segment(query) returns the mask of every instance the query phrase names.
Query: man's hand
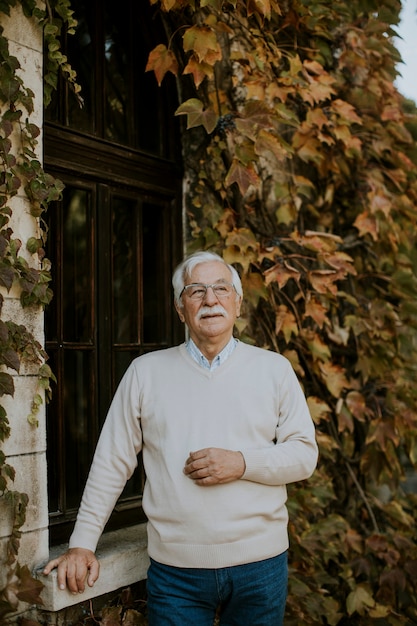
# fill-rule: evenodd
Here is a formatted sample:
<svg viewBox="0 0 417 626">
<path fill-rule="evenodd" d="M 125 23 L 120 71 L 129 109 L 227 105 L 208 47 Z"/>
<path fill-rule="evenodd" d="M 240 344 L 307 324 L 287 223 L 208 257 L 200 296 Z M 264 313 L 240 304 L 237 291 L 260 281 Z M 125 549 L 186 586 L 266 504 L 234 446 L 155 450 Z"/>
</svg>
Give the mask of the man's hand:
<svg viewBox="0 0 417 626">
<path fill-rule="evenodd" d="M 184 473 L 197 484 L 206 486 L 230 482 L 241 478 L 245 471 L 245 462 L 242 453 L 238 451 L 227 450 L 219 448 L 206 448 L 195 452 L 191 452 L 185 463 Z"/>
<path fill-rule="evenodd" d="M 85 583 L 87 578 L 87 583 L 91 588 L 99 577 L 99 563 L 92 551 L 82 548 L 71 548 L 65 553 L 57 558 L 50 561 L 45 567 L 43 571 L 43 575 L 47 575 L 55 568 L 57 568 L 58 581 L 58 585 L 61 590 L 68 588 L 72 593 L 83 593 L 85 589 Z"/>
</svg>

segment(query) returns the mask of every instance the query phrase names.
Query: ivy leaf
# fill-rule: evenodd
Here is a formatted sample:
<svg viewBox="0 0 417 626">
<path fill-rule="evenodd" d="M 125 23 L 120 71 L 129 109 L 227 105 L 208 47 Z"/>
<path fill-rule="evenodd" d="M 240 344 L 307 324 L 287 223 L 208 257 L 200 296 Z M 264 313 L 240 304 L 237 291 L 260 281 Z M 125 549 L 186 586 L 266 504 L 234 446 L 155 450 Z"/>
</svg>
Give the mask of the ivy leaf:
<svg viewBox="0 0 417 626">
<path fill-rule="evenodd" d="M 275 136 L 265 130 L 262 129 L 257 136 L 255 144 L 255 152 L 260 156 L 274 160 L 277 162 L 283 162 L 289 155 L 292 151 L 292 149 L 288 144 L 288 148 L 284 146 L 282 141 Z"/>
<path fill-rule="evenodd" d="M 351 386 L 346 377 L 344 368 L 342 366 L 328 362 L 321 363 L 320 367 L 326 387 L 335 398 L 339 398 L 343 390 Z"/>
<path fill-rule="evenodd" d="M 12 376 L 4 372 L 0 372 L 0 396 L 5 395 L 9 395 L 13 397 L 14 395 L 14 384 Z"/>
<path fill-rule="evenodd" d="M 298 328 L 296 319 L 293 313 L 289 311 L 288 307 L 284 305 L 280 305 L 276 310 L 275 323 L 275 334 L 278 335 L 282 332 L 286 341 L 288 344 L 292 336 L 292 335 L 297 336 L 298 334 Z"/>
<path fill-rule="evenodd" d="M 212 133 L 216 126 L 217 125 L 218 117 L 212 109 L 204 110 L 204 106 L 200 99 L 195 98 L 191 98 L 180 105 L 174 115 L 187 115 L 187 129 L 188 129 L 202 125 L 208 134 Z"/>
<path fill-rule="evenodd" d="M 365 211 L 358 215 L 354 222 L 354 225 L 358 230 L 361 236 L 370 235 L 374 241 L 378 241 L 379 230 L 377 221 L 374 216 L 370 215 L 368 211 Z"/>
<path fill-rule="evenodd" d="M 298 270 L 293 267 L 286 261 L 282 261 L 277 264 L 264 272 L 266 286 L 273 282 L 277 282 L 281 290 L 287 284 L 288 280 L 292 278 L 298 283 L 301 278 L 301 274 Z"/>
<path fill-rule="evenodd" d="M 255 101 L 249 101 L 244 108 L 240 116 L 236 118 L 235 123 L 236 127 L 242 134 L 255 141 L 260 130 L 273 128 L 271 113 L 266 105 L 261 102 Z"/>
<path fill-rule="evenodd" d="M 236 182 L 243 197 L 245 195 L 251 185 L 258 187 L 260 180 L 258 175 L 252 165 L 245 166 L 238 161 L 235 157 L 225 179 L 225 184 L 227 188 Z"/>
<path fill-rule="evenodd" d="M 213 65 L 222 58 L 221 48 L 214 30 L 208 26 L 204 25 L 202 26 L 196 25 L 187 29 L 183 36 L 184 50 L 185 52 L 192 51 L 196 56 L 200 63 L 204 62 Z"/>
<path fill-rule="evenodd" d="M 154 71 L 159 86 L 160 86 L 165 75 L 169 71 L 175 75 L 178 75 L 178 63 L 174 53 L 163 44 L 159 44 L 150 52 L 145 70 L 146 71 Z"/>
<path fill-rule="evenodd" d="M 40 594 L 44 586 L 42 582 L 32 577 L 31 573 L 26 565 L 22 567 L 18 566 L 17 574 L 20 580 L 16 596 L 22 601 L 32 604 L 38 604 L 43 605 L 43 601 Z"/>
<path fill-rule="evenodd" d="M 198 62 L 192 54 L 183 72 L 184 75 L 191 74 L 193 77 L 195 85 L 198 88 L 206 77 L 212 78 L 214 74 L 213 66 L 205 62 Z"/>
<path fill-rule="evenodd" d="M 0 284 L 4 286 L 9 291 L 12 286 L 15 274 L 14 269 L 8 265 L 4 264 L 5 263 L 0 263 Z"/>
<path fill-rule="evenodd" d="M 16 351 L 10 348 L 5 349 L 0 351 L 0 363 L 5 365 L 19 373 L 20 367 L 20 360 L 18 355 Z"/>
<path fill-rule="evenodd" d="M 349 615 L 351 615 L 356 612 L 360 615 L 364 615 L 369 608 L 373 608 L 376 604 L 374 600 L 370 591 L 366 585 L 358 585 L 355 590 L 350 593 L 347 598 L 346 603 L 347 611 Z"/>
</svg>

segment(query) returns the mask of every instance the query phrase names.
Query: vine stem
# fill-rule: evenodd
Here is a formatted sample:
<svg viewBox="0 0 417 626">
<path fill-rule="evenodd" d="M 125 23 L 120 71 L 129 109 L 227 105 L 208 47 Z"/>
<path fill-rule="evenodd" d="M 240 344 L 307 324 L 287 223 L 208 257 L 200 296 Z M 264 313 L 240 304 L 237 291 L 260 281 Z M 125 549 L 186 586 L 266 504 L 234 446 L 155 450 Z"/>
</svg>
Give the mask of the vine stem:
<svg viewBox="0 0 417 626">
<path fill-rule="evenodd" d="M 380 530 L 373 511 L 364 491 L 361 486 L 352 468 L 347 460 L 345 458 L 345 463 L 348 470 L 349 474 L 353 481 L 363 501 L 371 519 L 373 526 L 375 532 L 380 533 Z"/>
</svg>

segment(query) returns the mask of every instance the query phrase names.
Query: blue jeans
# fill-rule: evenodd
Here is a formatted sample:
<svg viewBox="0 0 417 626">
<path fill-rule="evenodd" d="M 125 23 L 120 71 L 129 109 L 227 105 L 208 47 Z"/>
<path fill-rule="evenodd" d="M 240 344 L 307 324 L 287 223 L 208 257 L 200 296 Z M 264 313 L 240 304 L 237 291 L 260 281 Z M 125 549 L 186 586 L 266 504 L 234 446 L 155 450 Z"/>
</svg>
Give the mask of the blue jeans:
<svg viewBox="0 0 417 626">
<path fill-rule="evenodd" d="M 285 609 L 288 576 L 287 551 L 278 556 L 254 563 L 217 569 L 181 568 L 164 565 L 152 560 L 148 572 L 147 588 L 148 592 L 148 614 L 149 626 L 213 626 L 217 608 L 220 612 L 220 626 L 282 626 Z"/>
</svg>

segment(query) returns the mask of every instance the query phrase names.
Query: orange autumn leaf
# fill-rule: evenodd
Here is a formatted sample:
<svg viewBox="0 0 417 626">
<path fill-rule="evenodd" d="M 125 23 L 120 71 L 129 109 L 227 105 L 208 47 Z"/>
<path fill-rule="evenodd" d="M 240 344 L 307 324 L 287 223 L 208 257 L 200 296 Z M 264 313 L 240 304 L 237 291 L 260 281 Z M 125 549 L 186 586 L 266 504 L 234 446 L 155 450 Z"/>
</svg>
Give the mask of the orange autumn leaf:
<svg viewBox="0 0 417 626">
<path fill-rule="evenodd" d="M 315 321 L 319 328 L 323 328 L 324 325 L 329 323 L 329 319 L 327 316 L 328 308 L 323 305 L 320 301 L 313 297 L 306 301 L 305 316 L 310 317 Z"/>
<path fill-rule="evenodd" d="M 289 343 L 292 336 L 298 336 L 298 328 L 296 319 L 293 313 L 285 305 L 281 305 L 276 309 L 275 320 L 275 334 L 278 335 L 281 333 L 283 334 L 286 342 Z"/>
<path fill-rule="evenodd" d="M 339 272 L 332 270 L 314 270 L 308 273 L 308 278 L 314 290 L 321 294 L 325 294 L 329 292 L 336 296 L 338 288 L 335 282 L 344 276 L 343 272 Z"/>
<path fill-rule="evenodd" d="M 194 55 L 192 55 L 189 60 L 183 72 L 184 75 L 191 74 L 193 77 L 195 85 L 197 89 L 206 77 L 211 78 L 213 77 L 213 66 L 206 63 L 199 63 L 196 59 Z"/>
<path fill-rule="evenodd" d="M 281 290 L 285 286 L 289 279 L 294 279 L 298 283 L 301 277 L 301 273 L 296 269 L 289 265 L 287 261 L 283 261 L 278 263 L 264 272 L 266 286 L 273 282 L 277 282 Z"/>
<path fill-rule="evenodd" d="M 359 215 L 356 218 L 354 222 L 354 226 L 358 229 L 360 236 L 370 235 L 374 241 L 378 241 L 378 224 L 376 219 L 374 216 L 370 215 L 368 211 L 364 211 Z"/>
<path fill-rule="evenodd" d="M 169 71 L 176 75 L 178 72 L 178 63 L 173 52 L 167 48 L 164 44 L 159 44 L 150 52 L 145 70 L 146 71 L 154 71 L 159 86 L 160 86 L 165 75 Z"/>
</svg>

